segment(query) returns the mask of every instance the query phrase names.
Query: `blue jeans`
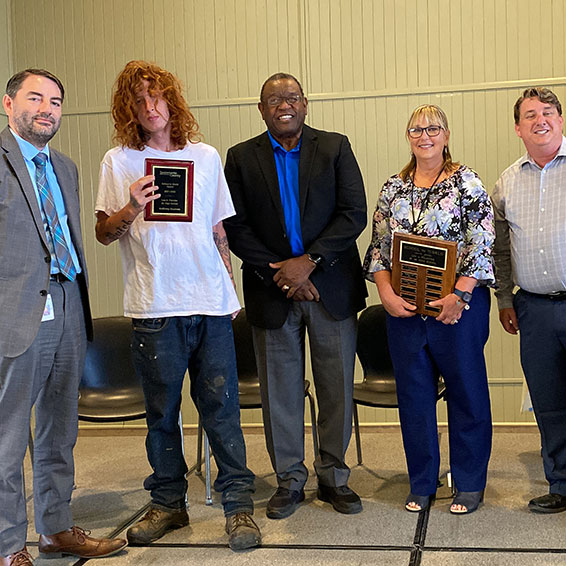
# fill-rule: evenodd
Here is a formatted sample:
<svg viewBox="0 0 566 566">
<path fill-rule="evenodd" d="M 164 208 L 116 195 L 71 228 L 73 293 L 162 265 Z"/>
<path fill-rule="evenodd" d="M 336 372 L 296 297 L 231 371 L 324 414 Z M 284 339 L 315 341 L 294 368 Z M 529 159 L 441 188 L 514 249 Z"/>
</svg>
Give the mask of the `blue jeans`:
<svg viewBox="0 0 566 566">
<path fill-rule="evenodd" d="M 190 392 L 208 437 L 218 469 L 218 475 L 214 485 L 215 490 L 222 493 L 222 502 L 226 516 L 239 512 L 253 512 L 254 475 L 246 466 L 246 452 L 241 428 L 235 350 L 230 316 L 212 316 L 195 315 L 189 316 L 152 319 L 134 319 L 132 349 L 135 368 L 142 381 L 146 405 L 148 433 L 146 440 L 148 459 L 154 472 L 144 482 L 145 489 L 151 492 L 152 502 L 171 509 L 184 508 L 187 483 L 185 476 L 187 469 L 182 450 L 182 436 L 178 421 L 184 375 L 188 368 L 191 382 Z"/>
</svg>

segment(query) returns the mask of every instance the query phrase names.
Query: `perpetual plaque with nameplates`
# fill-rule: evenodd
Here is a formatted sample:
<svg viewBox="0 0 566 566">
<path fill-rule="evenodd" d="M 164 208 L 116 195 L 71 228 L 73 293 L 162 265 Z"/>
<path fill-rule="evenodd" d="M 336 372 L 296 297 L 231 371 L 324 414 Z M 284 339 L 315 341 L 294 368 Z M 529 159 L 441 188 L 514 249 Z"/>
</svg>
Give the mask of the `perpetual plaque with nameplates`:
<svg viewBox="0 0 566 566">
<path fill-rule="evenodd" d="M 445 296 L 453 291 L 456 274 L 457 252 L 457 243 L 410 234 L 395 232 L 393 236 L 392 265 L 392 286 L 395 292 L 405 300 L 418 307 L 415 313 L 437 317 L 441 311 L 441 307 L 431 307 L 429 303 Z"/>
</svg>

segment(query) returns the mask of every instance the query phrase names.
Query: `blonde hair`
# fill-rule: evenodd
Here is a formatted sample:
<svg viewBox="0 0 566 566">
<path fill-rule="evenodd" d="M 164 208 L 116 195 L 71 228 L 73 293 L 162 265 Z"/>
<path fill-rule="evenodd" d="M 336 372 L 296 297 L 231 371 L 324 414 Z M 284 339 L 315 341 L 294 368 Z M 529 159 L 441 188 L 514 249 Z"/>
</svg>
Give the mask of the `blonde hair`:
<svg viewBox="0 0 566 566">
<path fill-rule="evenodd" d="M 441 126 L 445 132 L 449 133 L 448 122 L 446 115 L 442 109 L 435 105 L 425 104 L 416 108 L 412 113 L 407 124 L 406 131 L 406 138 L 408 139 L 408 130 L 413 127 L 420 118 L 424 118 L 430 124 L 437 124 Z M 448 145 L 445 145 L 443 152 L 443 171 L 450 174 L 458 169 L 460 165 L 458 162 L 453 162 Z M 401 179 L 405 182 L 415 173 L 417 163 L 415 155 L 411 153 L 411 159 L 400 172 Z"/>
<path fill-rule="evenodd" d="M 139 124 L 135 100 L 137 92 L 141 86 L 143 80 L 148 81 L 149 85 L 149 91 L 152 95 L 161 97 L 166 101 L 169 112 L 169 121 L 171 125 L 171 140 L 177 147 L 182 148 L 189 142 L 196 142 L 202 139 L 197 122 L 182 94 L 181 82 L 171 73 L 152 63 L 141 61 L 130 61 L 119 75 L 114 85 L 111 110 L 114 121 L 114 140 L 120 145 L 134 149 L 143 150 L 150 137 Z"/>
</svg>

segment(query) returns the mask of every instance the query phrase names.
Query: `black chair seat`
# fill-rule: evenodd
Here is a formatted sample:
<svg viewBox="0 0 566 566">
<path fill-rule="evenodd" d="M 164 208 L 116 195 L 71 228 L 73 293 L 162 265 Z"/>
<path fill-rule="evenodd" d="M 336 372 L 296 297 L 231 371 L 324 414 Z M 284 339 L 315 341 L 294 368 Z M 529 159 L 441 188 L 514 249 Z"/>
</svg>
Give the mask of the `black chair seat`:
<svg viewBox="0 0 566 566">
<path fill-rule="evenodd" d="M 354 397 L 355 403 L 367 406 L 385 408 L 398 408 L 398 402 L 395 381 L 387 378 L 368 378 L 361 382 L 354 384 Z M 440 378 L 438 384 L 437 400 L 443 397 L 446 389 L 444 381 Z"/>
<path fill-rule="evenodd" d="M 88 422 L 116 422 L 145 418 L 145 403 L 141 384 L 135 372 L 131 356 L 131 320 L 120 316 L 95 319 L 93 323 L 94 327 L 94 342 L 88 343 L 85 363 L 85 367 L 79 389 L 79 419 Z"/>
<path fill-rule="evenodd" d="M 102 422 L 106 421 L 110 422 L 140 419 L 145 417 L 145 409 L 143 393 L 141 395 L 141 399 L 139 388 L 132 388 L 113 391 L 95 390 L 87 390 L 83 389 L 80 394 L 80 420 L 91 422 Z"/>
<path fill-rule="evenodd" d="M 255 379 L 250 379 L 246 377 L 239 377 L 238 387 L 239 391 L 239 397 L 240 407 L 243 409 L 254 409 L 261 408 L 261 403 L 260 384 L 256 375 Z M 305 397 L 308 397 L 310 393 L 310 382 L 306 379 L 304 385 Z"/>
<path fill-rule="evenodd" d="M 261 402 L 260 387 L 258 379 L 252 380 L 240 378 L 238 383 L 240 407 L 245 408 L 254 409 L 261 408 Z"/>
<path fill-rule="evenodd" d="M 395 385 L 388 381 L 383 380 L 381 381 L 365 381 L 354 384 L 354 395 L 355 403 L 367 406 L 390 408 L 397 408 L 398 404 Z"/>
<path fill-rule="evenodd" d="M 358 462 L 362 463 L 361 441 L 357 405 L 382 408 L 398 408 L 398 401 L 393 367 L 389 352 L 386 324 L 386 311 L 382 305 L 372 305 L 365 309 L 359 317 L 358 326 L 357 354 L 362 365 L 364 377 L 362 382 L 354 384 L 353 395 L 354 423 Z M 442 379 L 439 375 L 437 400 L 444 397 L 446 388 Z"/>
</svg>

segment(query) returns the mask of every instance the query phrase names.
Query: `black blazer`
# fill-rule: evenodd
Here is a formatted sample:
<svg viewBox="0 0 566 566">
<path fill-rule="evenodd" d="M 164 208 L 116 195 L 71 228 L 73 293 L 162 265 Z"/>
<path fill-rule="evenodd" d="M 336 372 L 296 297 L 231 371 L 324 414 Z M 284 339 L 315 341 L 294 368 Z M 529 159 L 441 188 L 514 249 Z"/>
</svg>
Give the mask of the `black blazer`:
<svg viewBox="0 0 566 566">
<path fill-rule="evenodd" d="M 367 220 L 366 201 L 362 176 L 347 137 L 337 133 L 316 130 L 305 125 L 302 134 L 299 164 L 299 193 L 302 234 L 305 252 L 322 255 L 323 261 L 309 277 L 320 293 L 321 300 L 328 312 L 338 320 L 347 318 L 365 307 L 366 287 L 363 277 L 356 239 L 365 227 Z M 292 251 L 287 237 L 273 148 L 266 132 L 256 137 L 230 148 L 227 155 L 225 173 L 237 214 L 224 221 L 230 248 L 242 260 L 244 296 L 248 319 L 253 325 L 264 328 L 279 328 L 284 324 L 291 302 L 272 280 L 275 271 L 267 264 L 291 258 Z"/>
</svg>

